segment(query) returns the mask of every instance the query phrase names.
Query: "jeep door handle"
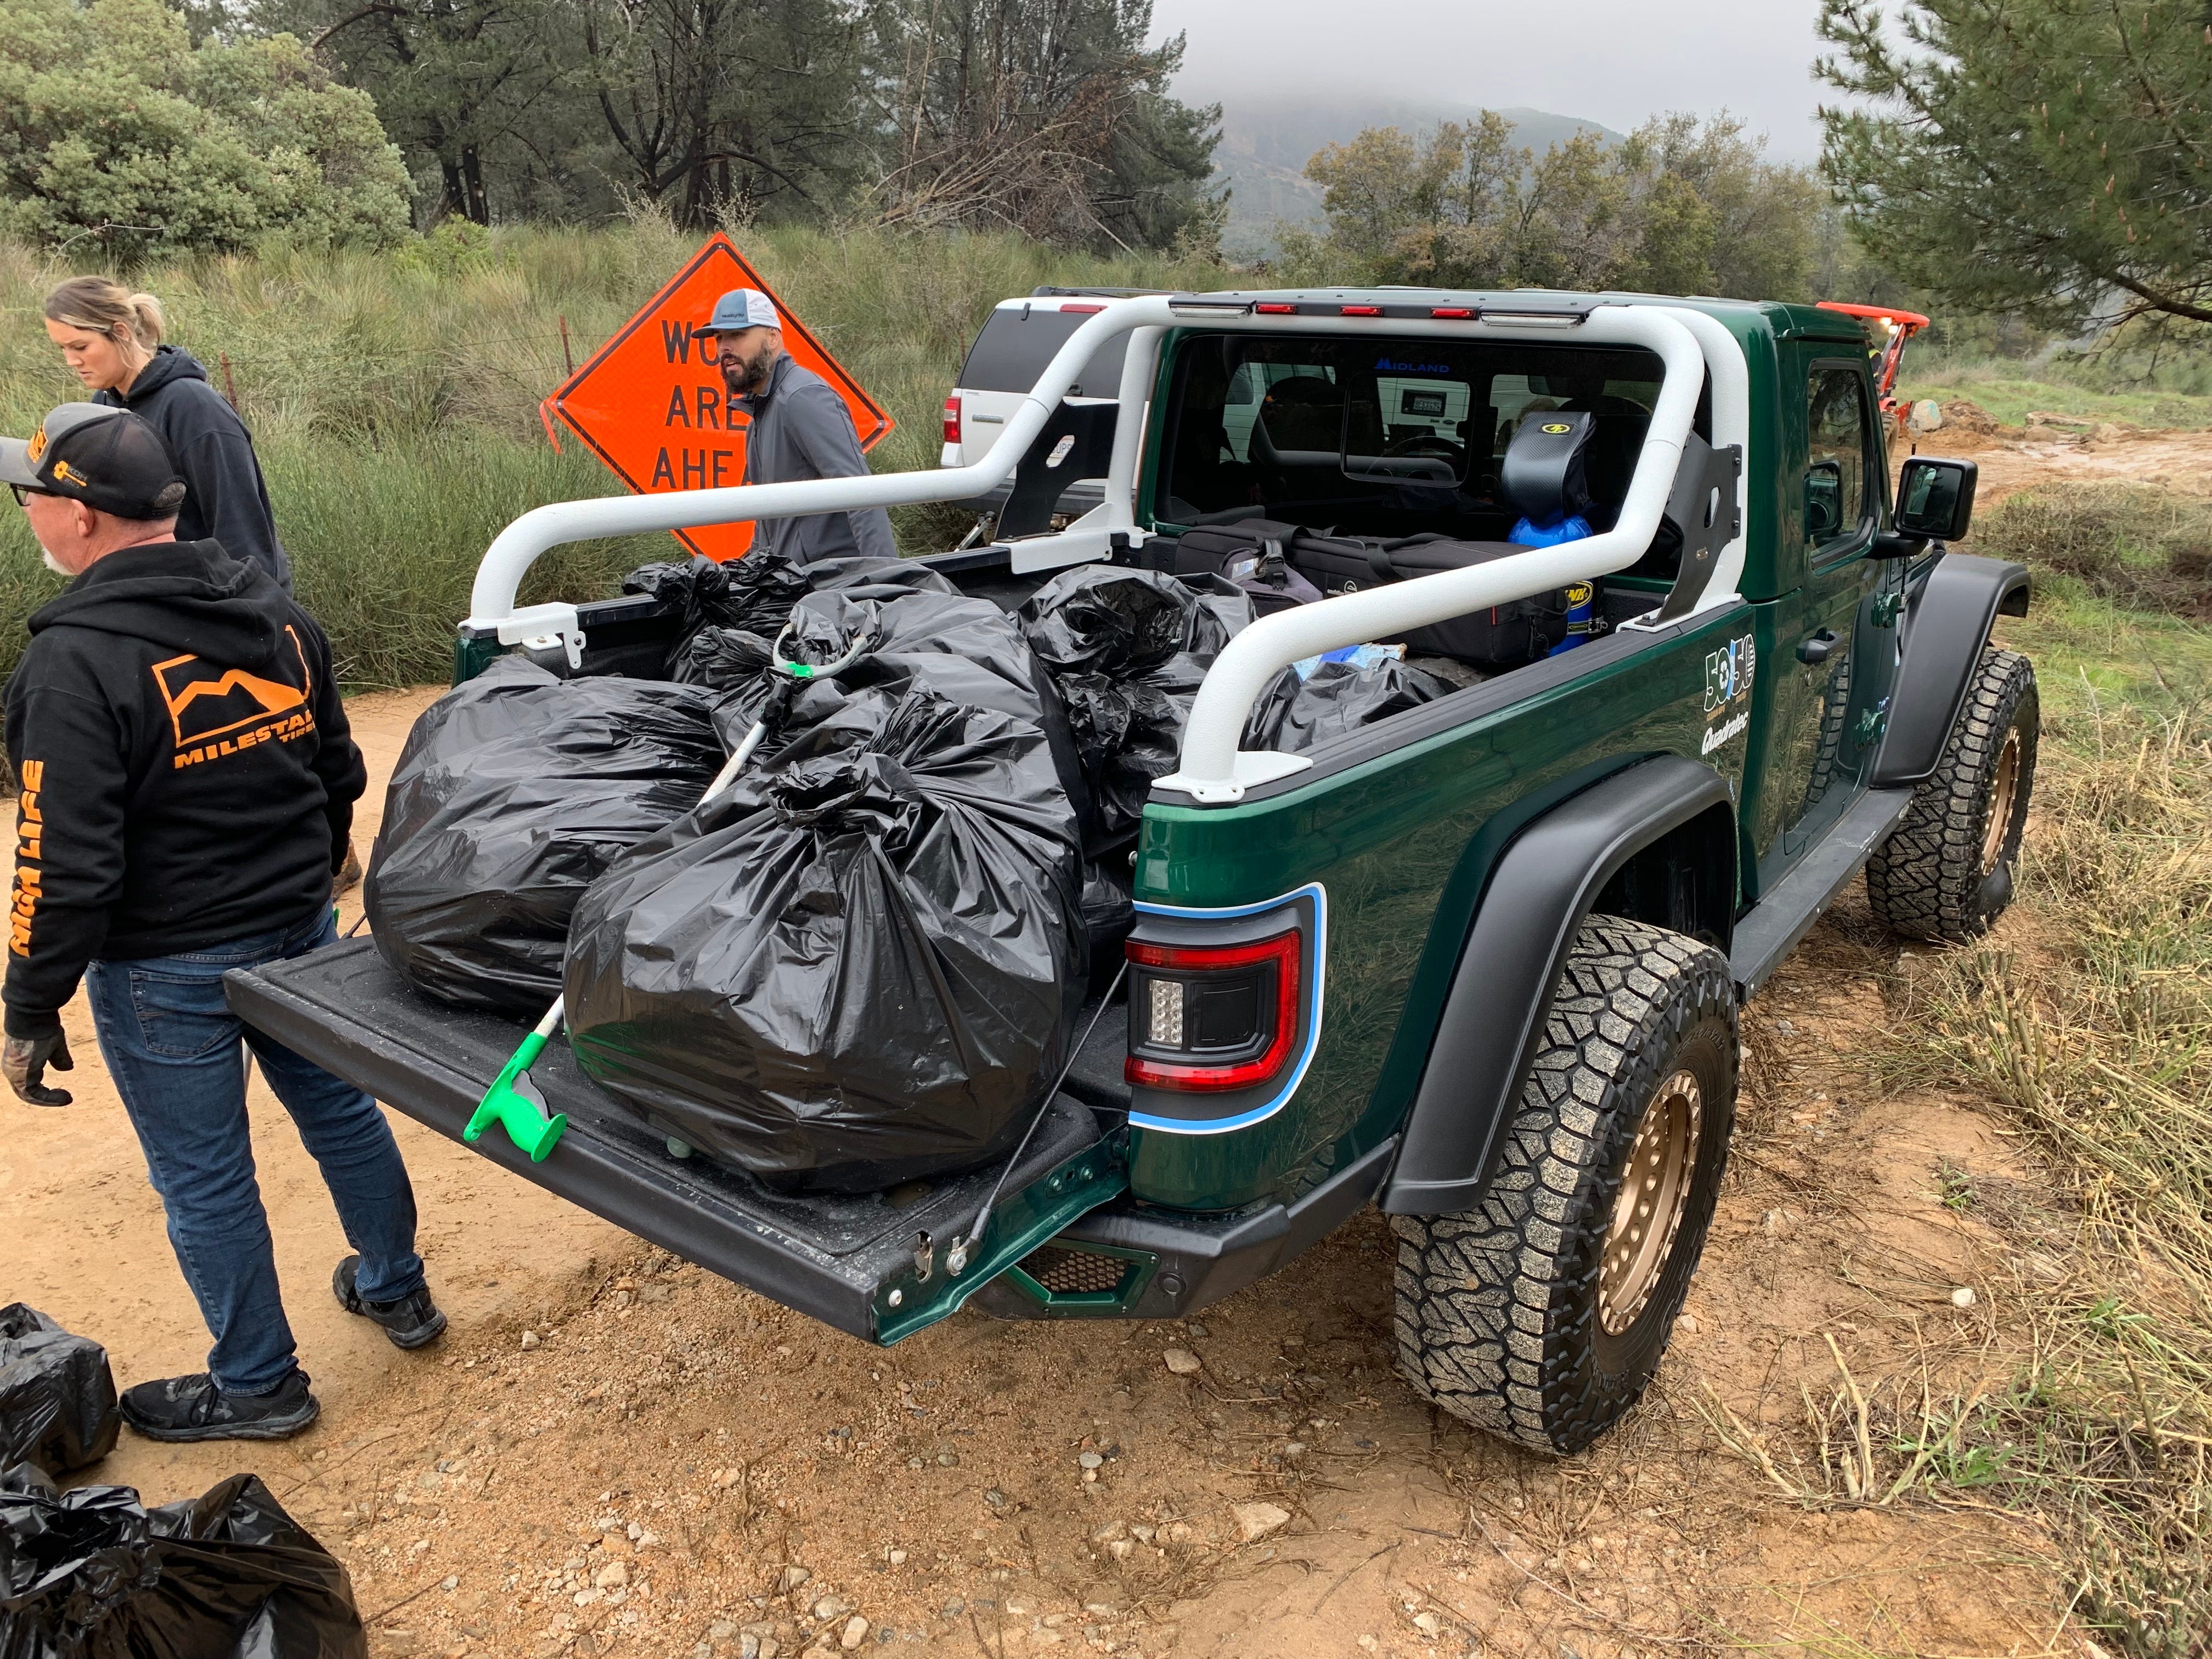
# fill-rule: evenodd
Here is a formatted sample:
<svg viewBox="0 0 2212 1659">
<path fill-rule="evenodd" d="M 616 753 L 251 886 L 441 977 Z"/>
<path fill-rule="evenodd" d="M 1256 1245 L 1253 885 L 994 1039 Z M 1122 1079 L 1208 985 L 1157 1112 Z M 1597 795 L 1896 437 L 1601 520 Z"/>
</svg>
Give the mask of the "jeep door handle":
<svg viewBox="0 0 2212 1659">
<path fill-rule="evenodd" d="M 1836 648 L 1836 629 L 1824 629 L 1809 639 L 1802 639 L 1798 643 L 1798 661 L 1812 664 L 1827 660 L 1830 653 Z"/>
<path fill-rule="evenodd" d="M 1838 635 L 1832 630 L 1824 629 L 1801 642 L 1795 653 L 1800 661 L 1808 665 L 1818 665 L 1826 660 L 1838 642 Z"/>
</svg>

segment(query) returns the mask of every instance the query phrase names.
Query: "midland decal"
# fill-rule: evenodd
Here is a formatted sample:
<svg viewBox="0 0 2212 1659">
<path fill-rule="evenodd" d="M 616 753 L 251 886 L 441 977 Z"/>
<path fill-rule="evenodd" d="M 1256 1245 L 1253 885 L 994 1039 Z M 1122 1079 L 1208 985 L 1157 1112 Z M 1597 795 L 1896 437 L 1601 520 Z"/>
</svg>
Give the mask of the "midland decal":
<svg viewBox="0 0 2212 1659">
<path fill-rule="evenodd" d="M 1706 655 L 1704 709 L 1709 723 L 1701 744 L 1701 755 L 1708 756 L 1748 729 L 1749 698 L 1755 676 L 1756 659 L 1754 639 L 1748 634 Z"/>
</svg>

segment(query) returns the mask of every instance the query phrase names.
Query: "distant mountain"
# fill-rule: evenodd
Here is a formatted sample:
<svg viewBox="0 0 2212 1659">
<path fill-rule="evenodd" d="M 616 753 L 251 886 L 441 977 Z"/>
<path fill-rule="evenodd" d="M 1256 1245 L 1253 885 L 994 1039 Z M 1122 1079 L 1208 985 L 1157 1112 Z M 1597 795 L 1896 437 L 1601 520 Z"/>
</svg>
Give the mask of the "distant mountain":
<svg viewBox="0 0 2212 1659">
<path fill-rule="evenodd" d="M 1422 102 L 1361 94 L 1222 94 L 1224 131 L 1216 165 L 1232 186 L 1231 213 L 1225 246 L 1233 256 L 1261 256 L 1273 250 L 1277 223 L 1319 224 L 1323 219 L 1321 189 L 1303 176 L 1311 155 L 1328 144 L 1348 142 L 1364 129 L 1395 125 L 1412 131 L 1430 129 L 1445 120 L 1468 121 L 1480 113 L 1480 106 Z M 1592 121 L 1515 106 L 1498 111 L 1515 124 L 1517 142 L 1540 153 L 1553 144 L 1587 131 L 1613 143 L 1623 137 Z M 1212 101 L 1204 93 L 1180 88 L 1177 94 L 1192 102 Z"/>
</svg>

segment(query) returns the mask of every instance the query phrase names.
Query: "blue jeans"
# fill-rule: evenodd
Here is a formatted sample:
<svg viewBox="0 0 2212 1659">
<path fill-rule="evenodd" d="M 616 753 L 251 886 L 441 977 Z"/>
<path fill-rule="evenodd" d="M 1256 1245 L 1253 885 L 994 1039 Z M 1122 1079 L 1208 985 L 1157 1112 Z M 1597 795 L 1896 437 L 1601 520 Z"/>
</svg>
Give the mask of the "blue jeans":
<svg viewBox="0 0 2212 1659">
<path fill-rule="evenodd" d="M 100 1050 L 132 1122 L 167 1214 L 169 1238 L 214 1340 L 208 1369 L 225 1393 L 261 1395 L 283 1386 L 295 1369 L 295 1343 L 284 1311 L 249 1137 L 242 1040 L 318 1162 L 348 1239 L 361 1256 L 356 1286 L 370 1301 L 396 1300 L 423 1286 L 423 1266 L 413 1249 L 417 1215 L 410 1183 L 388 1125 L 374 1100 L 241 1022 L 228 1007 L 221 980 L 228 969 L 298 957 L 336 939 L 335 923 L 327 910 L 301 925 L 171 957 L 91 963 L 85 979 Z"/>
</svg>

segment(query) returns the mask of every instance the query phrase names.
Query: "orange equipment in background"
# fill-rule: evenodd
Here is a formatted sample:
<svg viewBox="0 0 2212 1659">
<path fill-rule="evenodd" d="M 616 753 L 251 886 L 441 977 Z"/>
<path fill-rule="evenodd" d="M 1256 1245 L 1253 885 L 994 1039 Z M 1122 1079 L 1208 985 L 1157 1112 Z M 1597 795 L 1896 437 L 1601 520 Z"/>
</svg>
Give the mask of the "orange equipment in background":
<svg viewBox="0 0 2212 1659">
<path fill-rule="evenodd" d="M 1905 346 L 1912 337 L 1932 325 L 1929 317 L 1894 308 L 1824 300 L 1818 307 L 1883 325 L 1887 337 L 1882 340 L 1869 339 L 1870 349 L 1880 355 L 1876 376 L 1881 411 L 1894 418 L 1899 413 L 1894 387 Z"/>
</svg>

